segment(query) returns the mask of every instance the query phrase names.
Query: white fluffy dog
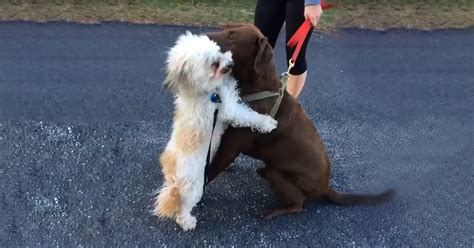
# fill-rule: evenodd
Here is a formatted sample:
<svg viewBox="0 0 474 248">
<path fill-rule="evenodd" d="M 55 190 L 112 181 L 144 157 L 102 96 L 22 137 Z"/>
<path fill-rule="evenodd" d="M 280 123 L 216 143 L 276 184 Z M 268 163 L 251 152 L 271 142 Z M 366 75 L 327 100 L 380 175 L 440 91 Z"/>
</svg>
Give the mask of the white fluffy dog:
<svg viewBox="0 0 474 248">
<path fill-rule="evenodd" d="M 203 193 L 205 164 L 210 142 L 212 138 L 211 159 L 219 145 L 221 136 L 228 124 L 237 127 L 249 127 L 263 133 L 271 132 L 277 126 L 277 122 L 269 116 L 257 113 L 241 102 L 235 79 L 229 75 L 233 65 L 231 52 L 222 53 L 219 46 L 204 35 L 194 35 L 188 32 L 178 38 L 176 43 L 169 52 L 167 63 L 167 75 L 164 84 L 175 96 L 175 110 L 172 134 L 164 152 L 160 155 L 160 161 L 164 178 L 164 182 L 156 199 L 154 214 L 161 217 L 175 218 L 176 222 L 185 230 L 193 230 L 196 225 L 196 218 L 191 215 L 192 208 L 200 201 Z M 213 137 L 211 136 L 215 108 L 217 107 L 219 111 Z M 213 94 L 219 94 L 222 103 L 216 103 L 210 100 Z"/>
</svg>

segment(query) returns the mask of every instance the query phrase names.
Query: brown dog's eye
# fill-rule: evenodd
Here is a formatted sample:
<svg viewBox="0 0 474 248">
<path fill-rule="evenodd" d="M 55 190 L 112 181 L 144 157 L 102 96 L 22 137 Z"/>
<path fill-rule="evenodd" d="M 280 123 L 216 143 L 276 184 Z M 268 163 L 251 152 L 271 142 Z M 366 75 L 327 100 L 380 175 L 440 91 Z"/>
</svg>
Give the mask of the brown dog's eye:
<svg viewBox="0 0 474 248">
<path fill-rule="evenodd" d="M 229 31 L 229 32 L 228 36 L 229 40 L 233 40 L 234 32 L 233 31 Z"/>
</svg>

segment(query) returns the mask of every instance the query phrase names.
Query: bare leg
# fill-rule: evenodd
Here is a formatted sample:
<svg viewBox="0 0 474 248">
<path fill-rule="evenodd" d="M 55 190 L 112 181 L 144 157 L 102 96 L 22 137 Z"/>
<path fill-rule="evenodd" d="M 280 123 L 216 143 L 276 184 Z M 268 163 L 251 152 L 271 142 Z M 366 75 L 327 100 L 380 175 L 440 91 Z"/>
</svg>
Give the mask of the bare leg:
<svg viewBox="0 0 474 248">
<path fill-rule="evenodd" d="M 304 87 L 307 75 L 307 71 L 299 75 L 292 75 L 290 74 L 288 79 L 287 86 L 287 90 L 289 94 L 296 98 L 299 96 Z"/>
<path fill-rule="evenodd" d="M 282 202 L 285 207 L 272 210 L 265 212 L 262 217 L 267 220 L 274 218 L 278 216 L 296 213 L 301 212 L 303 208 L 303 203 L 305 199 L 304 193 L 299 190 L 293 183 L 285 178 L 279 171 L 272 169 L 267 168 L 261 171 L 268 180 L 273 190 L 278 196 Z"/>
</svg>

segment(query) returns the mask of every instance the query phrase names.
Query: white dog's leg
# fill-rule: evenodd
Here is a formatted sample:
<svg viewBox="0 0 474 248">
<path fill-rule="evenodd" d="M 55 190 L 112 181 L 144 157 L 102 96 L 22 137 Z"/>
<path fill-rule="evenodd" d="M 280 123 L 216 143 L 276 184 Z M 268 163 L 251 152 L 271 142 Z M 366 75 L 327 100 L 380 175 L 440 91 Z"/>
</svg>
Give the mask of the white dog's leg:
<svg viewBox="0 0 474 248">
<path fill-rule="evenodd" d="M 203 193 L 203 184 L 204 182 L 202 178 L 202 182 L 194 182 L 189 185 L 186 190 L 181 192 L 182 196 L 181 209 L 176 218 L 176 222 L 186 231 L 195 229 L 197 222 L 196 217 L 191 214 L 193 208 L 194 208 L 201 198 Z"/>
<path fill-rule="evenodd" d="M 186 231 L 195 229 L 197 221 L 195 217 L 191 214 L 192 210 L 200 200 L 203 194 L 204 178 L 204 163 L 205 159 L 200 157 L 203 155 L 197 152 L 196 156 L 183 156 L 180 160 L 177 169 L 177 180 L 179 183 L 179 192 L 181 199 L 180 211 L 176 217 L 176 222 Z"/>
<path fill-rule="evenodd" d="M 234 127 L 249 127 L 258 131 L 262 133 L 266 133 L 270 132 L 277 127 L 277 121 L 270 116 L 261 114 L 253 110 L 249 107 L 243 103 L 241 103 L 241 98 L 239 97 L 237 89 L 235 87 L 235 83 L 233 84 L 226 82 L 229 84 L 223 84 L 220 91 L 222 102 L 221 106 L 221 111 L 223 119 L 227 122 Z"/>
</svg>

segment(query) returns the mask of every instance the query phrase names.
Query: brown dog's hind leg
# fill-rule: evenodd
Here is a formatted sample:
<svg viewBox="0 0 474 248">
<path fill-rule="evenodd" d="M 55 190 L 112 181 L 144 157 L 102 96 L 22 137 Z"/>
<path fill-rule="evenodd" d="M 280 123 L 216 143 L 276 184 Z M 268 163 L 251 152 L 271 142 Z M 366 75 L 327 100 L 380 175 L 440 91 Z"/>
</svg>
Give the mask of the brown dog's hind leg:
<svg viewBox="0 0 474 248">
<path fill-rule="evenodd" d="M 262 215 L 263 218 L 268 220 L 274 218 L 278 216 L 291 214 L 301 212 L 303 208 L 303 204 L 306 197 L 303 192 L 298 189 L 292 182 L 287 179 L 278 171 L 273 169 L 267 168 L 260 170 L 261 176 L 266 178 L 269 182 L 273 190 L 278 196 L 284 205 L 286 207 L 274 209 L 267 212 Z"/>
</svg>

